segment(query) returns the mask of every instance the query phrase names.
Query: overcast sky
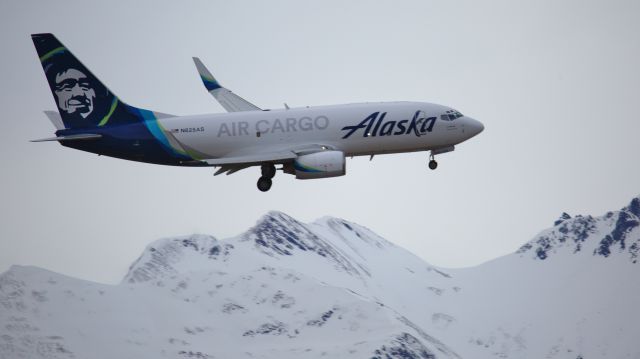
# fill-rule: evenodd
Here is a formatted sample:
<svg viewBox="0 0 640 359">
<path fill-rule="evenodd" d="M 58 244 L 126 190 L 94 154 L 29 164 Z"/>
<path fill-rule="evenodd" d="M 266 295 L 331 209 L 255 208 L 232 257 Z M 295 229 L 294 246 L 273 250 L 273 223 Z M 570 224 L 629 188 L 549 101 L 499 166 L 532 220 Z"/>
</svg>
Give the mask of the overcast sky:
<svg viewBox="0 0 640 359">
<path fill-rule="evenodd" d="M 640 2 L 634 1 L 208 1 L 144 1 L 73 1 L 0 1 L 2 139 L 0 143 L 0 212 L 0 272 L 14 264 L 33 265 L 87 279 L 115 284 L 148 243 L 158 238 L 193 233 L 209 233 L 220 239 L 240 234 L 269 210 L 280 210 L 306 223 L 328 214 L 360 223 L 435 265 L 453 267 L 475 265 L 513 251 L 551 223 L 563 212 L 599 215 L 623 206 L 640 192 L 640 168 L 638 162 L 640 71 Z M 222 84 L 262 108 L 362 102 L 408 100 L 445 104 L 485 123 L 485 132 L 440 158 L 437 171 L 427 169 L 427 153 L 378 156 L 371 162 L 364 157 L 347 161 L 347 176 L 302 182 L 280 172 L 268 194 L 255 189 L 259 169 L 247 169 L 231 176 L 212 177 L 213 170 L 166 167 L 107 158 L 66 148 L 54 143 L 29 143 L 30 139 L 52 136 L 54 129 L 41 110 L 56 109 L 29 34 L 51 31 L 122 99 L 135 106 L 178 115 L 224 112 L 203 87 L 190 57 L 199 56 Z"/>
</svg>

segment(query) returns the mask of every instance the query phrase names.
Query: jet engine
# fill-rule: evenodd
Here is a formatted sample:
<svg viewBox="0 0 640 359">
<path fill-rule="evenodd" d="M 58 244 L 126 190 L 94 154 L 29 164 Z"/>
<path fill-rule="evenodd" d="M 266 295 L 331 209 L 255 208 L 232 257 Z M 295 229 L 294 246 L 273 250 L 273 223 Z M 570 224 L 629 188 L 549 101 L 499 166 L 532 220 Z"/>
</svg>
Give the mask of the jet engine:
<svg viewBox="0 0 640 359">
<path fill-rule="evenodd" d="M 297 179 L 311 179 L 333 177 L 345 175 L 345 157 L 343 151 L 324 151 L 298 156 L 293 163 L 293 171 Z"/>
</svg>

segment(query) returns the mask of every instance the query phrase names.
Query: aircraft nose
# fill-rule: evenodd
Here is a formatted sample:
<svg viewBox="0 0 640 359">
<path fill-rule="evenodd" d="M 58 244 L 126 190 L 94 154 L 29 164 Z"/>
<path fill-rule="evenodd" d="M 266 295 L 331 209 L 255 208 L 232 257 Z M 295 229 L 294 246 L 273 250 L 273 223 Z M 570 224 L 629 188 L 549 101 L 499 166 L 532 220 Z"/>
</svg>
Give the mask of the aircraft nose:
<svg viewBox="0 0 640 359">
<path fill-rule="evenodd" d="M 481 122 L 469 117 L 466 117 L 466 121 L 465 125 L 466 129 L 471 137 L 475 136 L 480 133 L 484 130 L 484 126 Z"/>
</svg>

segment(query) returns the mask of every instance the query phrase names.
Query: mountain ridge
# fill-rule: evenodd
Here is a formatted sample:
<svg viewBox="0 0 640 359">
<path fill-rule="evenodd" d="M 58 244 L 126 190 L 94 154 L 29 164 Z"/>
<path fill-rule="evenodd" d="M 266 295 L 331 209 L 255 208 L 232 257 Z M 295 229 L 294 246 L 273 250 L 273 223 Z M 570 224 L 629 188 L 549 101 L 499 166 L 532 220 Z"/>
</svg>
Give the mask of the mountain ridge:
<svg viewBox="0 0 640 359">
<path fill-rule="evenodd" d="M 594 357 L 640 358 L 633 334 L 638 331 L 640 315 L 631 310 L 640 299 L 635 246 L 640 240 L 640 198 L 634 198 L 626 207 L 599 217 L 562 215 L 554 226 L 539 233 L 514 253 L 472 268 L 444 269 L 433 266 L 359 224 L 328 216 L 307 224 L 274 210 L 261 217 L 252 228 L 237 236 L 221 240 L 201 234 L 160 239 L 148 245 L 119 284 L 111 285 L 83 281 L 31 266 L 14 266 L 0 275 L 0 353 L 0 358 L 148 357 L 191 358 L 253 357 L 266 358 L 280 357 L 455 358 L 581 358 Z"/>
<path fill-rule="evenodd" d="M 544 260 L 556 253 L 561 248 L 573 251 L 574 254 L 583 251 L 583 246 L 587 245 L 587 252 L 591 252 L 595 256 L 608 257 L 612 255 L 628 254 L 631 263 L 637 263 L 640 252 L 640 197 L 636 197 L 629 204 L 618 211 L 611 211 L 599 217 L 577 215 L 572 218 L 566 213 L 562 214 L 559 220 L 554 223 L 554 227 L 544 230 L 533 239 L 519 248 L 516 253 L 522 255 L 534 252 L 534 259 Z M 595 240 L 588 241 L 592 236 Z"/>
</svg>

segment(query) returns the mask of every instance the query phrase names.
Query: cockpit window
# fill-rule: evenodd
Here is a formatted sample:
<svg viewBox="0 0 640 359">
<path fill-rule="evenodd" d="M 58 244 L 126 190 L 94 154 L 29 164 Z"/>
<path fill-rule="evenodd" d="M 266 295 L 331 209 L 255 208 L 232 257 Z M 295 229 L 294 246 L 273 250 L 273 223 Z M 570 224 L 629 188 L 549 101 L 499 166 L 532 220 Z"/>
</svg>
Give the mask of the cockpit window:
<svg viewBox="0 0 640 359">
<path fill-rule="evenodd" d="M 459 112 L 455 110 L 449 110 L 440 116 L 443 121 L 452 121 L 458 118 L 463 117 L 463 115 Z"/>
</svg>

